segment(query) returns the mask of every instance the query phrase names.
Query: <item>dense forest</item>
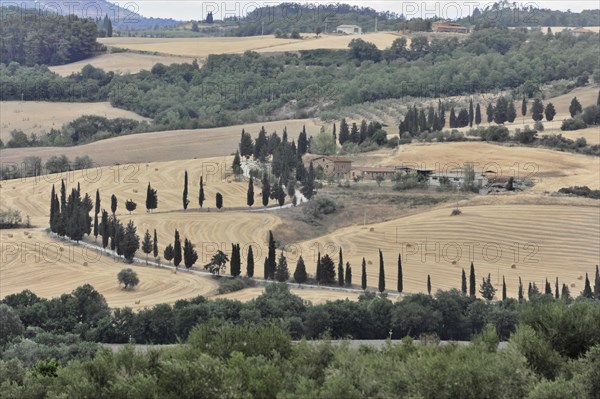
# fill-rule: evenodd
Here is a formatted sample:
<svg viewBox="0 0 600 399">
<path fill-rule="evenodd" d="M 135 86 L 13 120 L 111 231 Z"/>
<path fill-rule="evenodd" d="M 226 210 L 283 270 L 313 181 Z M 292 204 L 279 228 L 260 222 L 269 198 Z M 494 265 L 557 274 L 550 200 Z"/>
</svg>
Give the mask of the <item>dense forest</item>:
<svg viewBox="0 0 600 399">
<path fill-rule="evenodd" d="M 210 55 L 201 69 L 196 63 L 166 66 L 158 63 L 151 70 L 132 75 L 118 76 L 90 67 L 67 78 L 59 77 L 43 67 L 26 68 L 15 64 L 0 65 L 1 100 L 94 101 L 109 100 L 114 106 L 130 110 L 153 119 L 159 128 L 172 129 L 222 126 L 275 119 L 309 116 L 332 105 L 349 105 L 384 99 L 403 99 L 409 97 L 438 97 L 494 91 L 503 88 L 530 95 L 536 94 L 536 86 L 560 79 L 570 79 L 584 75 L 593 76 L 595 81 L 600 81 L 600 64 L 597 56 L 600 46 L 596 35 L 577 38 L 567 33 L 554 36 L 501 29 L 485 29 L 475 33 L 463 42 L 452 40 L 438 41 L 414 40 L 409 47 L 401 37 L 389 49 L 382 51 L 362 40 L 354 41 L 340 59 L 339 68 L 331 68 L 328 51 L 307 52 L 274 58 L 248 52 L 242 55 Z"/>
<path fill-rule="evenodd" d="M 40 15 L 34 12 L 24 12 L 18 9 L 2 7 L 2 23 L 0 27 L 0 58 L 2 63 L 7 64 L 14 62 L 27 66 L 40 65 L 58 65 L 78 61 L 89 57 L 103 48 L 97 43 L 98 29 L 94 20 L 79 18 L 75 16 L 61 16 L 54 14 L 48 14 Z"/>
<path fill-rule="evenodd" d="M 593 10 L 585 10 L 579 13 L 568 11 L 553 10 L 540 8 L 536 3 L 521 3 L 511 2 L 505 0 L 497 3 L 488 4 L 483 8 L 475 8 L 472 15 L 459 19 L 458 22 L 465 25 L 486 26 L 520 27 L 541 26 L 558 26 L 571 27 L 596 26 L 600 25 L 600 15 L 597 9 Z"/>
</svg>

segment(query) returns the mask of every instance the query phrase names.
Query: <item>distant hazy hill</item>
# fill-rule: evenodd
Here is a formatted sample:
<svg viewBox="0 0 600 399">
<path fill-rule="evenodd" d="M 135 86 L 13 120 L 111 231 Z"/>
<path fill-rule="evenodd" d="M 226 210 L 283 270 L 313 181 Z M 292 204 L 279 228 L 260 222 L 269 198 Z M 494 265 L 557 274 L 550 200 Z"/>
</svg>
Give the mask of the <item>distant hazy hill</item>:
<svg viewBox="0 0 600 399">
<path fill-rule="evenodd" d="M 71 1 L 65 0 L 61 1 L 47 0 L 21 0 L 9 3 L 3 3 L 3 5 L 17 5 L 22 6 L 29 10 L 34 9 L 51 12 L 55 12 L 63 15 L 74 14 L 80 17 L 88 17 L 92 18 L 109 16 L 113 23 L 113 27 L 120 29 L 146 29 L 156 27 L 170 27 L 176 25 L 181 22 L 172 19 L 156 18 L 147 18 L 139 14 L 139 8 L 136 2 L 120 3 L 122 5 L 130 5 L 126 8 L 122 7 L 105 0 L 85 0 Z"/>
</svg>

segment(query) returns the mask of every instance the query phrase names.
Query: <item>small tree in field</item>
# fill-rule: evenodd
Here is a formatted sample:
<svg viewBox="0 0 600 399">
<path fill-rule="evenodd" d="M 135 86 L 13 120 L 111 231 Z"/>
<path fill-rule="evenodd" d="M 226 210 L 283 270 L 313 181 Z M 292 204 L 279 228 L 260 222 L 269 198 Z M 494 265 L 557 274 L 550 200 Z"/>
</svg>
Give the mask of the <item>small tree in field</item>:
<svg viewBox="0 0 600 399">
<path fill-rule="evenodd" d="M 296 268 L 293 276 L 295 281 L 299 284 L 302 284 L 306 282 L 307 278 L 307 274 L 304 262 L 302 257 L 300 255 L 300 257 L 297 262 Z"/>
<path fill-rule="evenodd" d="M 288 280 L 289 278 L 289 272 L 286 258 L 283 252 L 281 252 L 276 269 L 275 276 L 276 280 L 280 282 L 284 282 Z"/>
<path fill-rule="evenodd" d="M 131 199 L 130 199 L 125 202 L 125 206 L 127 210 L 129 213 L 130 214 L 137 208 L 137 204 Z"/>
<path fill-rule="evenodd" d="M 216 192 L 216 207 L 220 210 L 223 206 L 223 198 L 222 194 L 218 192 L 217 194 Z"/>
<path fill-rule="evenodd" d="M 163 254 L 165 259 L 170 262 L 173 260 L 174 256 L 174 249 L 172 244 L 168 244 L 168 245 L 165 249 Z"/>
<path fill-rule="evenodd" d="M 136 272 L 130 268 L 126 268 L 128 269 L 123 269 L 118 273 L 117 277 L 119 283 L 124 285 L 124 289 L 132 288 L 139 284 L 139 279 Z"/>
</svg>

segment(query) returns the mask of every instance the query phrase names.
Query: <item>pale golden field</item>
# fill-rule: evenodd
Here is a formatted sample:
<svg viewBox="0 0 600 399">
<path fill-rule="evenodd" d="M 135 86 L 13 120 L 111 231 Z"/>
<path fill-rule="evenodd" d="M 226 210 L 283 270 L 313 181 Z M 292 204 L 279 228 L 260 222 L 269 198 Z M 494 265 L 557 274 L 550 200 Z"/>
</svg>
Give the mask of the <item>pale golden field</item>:
<svg viewBox="0 0 600 399">
<path fill-rule="evenodd" d="M 449 216 L 453 207 L 444 207 L 380 224 L 348 227 L 318 239 L 322 251 L 330 253 L 336 261 L 339 245 L 344 249 L 344 262 L 349 261 L 353 268 L 353 275 L 359 278 L 362 256 L 367 260 L 368 285 L 372 287 L 377 287 L 379 264 L 378 249 L 383 250 L 386 273 L 386 287 L 392 290 L 396 288 L 398 254 L 403 254 L 404 289 L 408 292 L 426 291 L 427 274 L 431 275 L 433 290 L 441 289 L 460 288 L 461 268 L 468 270 L 471 258 L 475 263 L 478 282 L 490 272 L 494 285 L 505 274 L 509 295 L 516 296 L 519 275 L 525 283 L 535 281 L 539 288 L 546 277 L 553 280 L 558 277 L 561 282 L 572 284 L 571 293 L 578 294 L 583 288 L 583 282 L 578 279 L 587 272 L 592 273 L 600 255 L 600 209 L 597 205 L 585 206 L 513 205 L 461 206 L 462 216 Z M 315 241 L 299 244 L 299 250 L 303 253 L 310 253 L 316 249 Z M 315 273 L 316 261 L 306 261 L 308 273 Z"/>
<path fill-rule="evenodd" d="M 0 298 L 27 289 L 43 297 L 55 297 L 68 292 L 84 284 L 90 284 L 104 296 L 111 307 L 122 307 L 126 306 L 136 309 L 152 306 L 159 303 L 172 303 L 179 299 L 191 298 L 200 295 L 213 295 L 218 284 L 209 277 L 195 275 L 181 271 L 174 275 L 170 270 L 140 265 L 128 265 L 115 261 L 113 257 L 104 255 L 95 250 L 75 246 L 67 242 L 50 238 L 45 232 L 33 229 L 1 230 L 2 243 L 0 257 L 1 261 L 0 272 Z M 138 274 L 141 283 L 133 290 L 124 290 L 119 285 L 116 277 L 118 272 L 125 267 L 132 267 Z"/>
<path fill-rule="evenodd" d="M 343 246 L 345 260 L 352 263 L 355 284 L 360 280 L 360 261 L 364 255 L 370 263 L 368 267 L 369 287 L 376 287 L 378 271 L 377 249 L 381 248 L 385 254 L 387 288 L 394 290 L 397 254 L 403 250 L 407 257 L 404 264 L 406 292 L 425 291 L 426 274 L 431 274 L 434 289 L 459 287 L 460 269 L 469 265 L 469 242 L 479 243 L 473 255 L 479 277 L 488 273 L 506 275 L 510 295 L 516 295 L 518 277 L 540 284 L 546 277 L 574 284 L 573 293 L 581 291 L 580 276 L 593 269 L 600 256 L 600 209 L 594 200 L 546 197 L 540 191 L 571 185 L 588 185 L 596 189 L 599 179 L 598 158 L 531 148 L 513 148 L 481 143 L 447 143 L 440 144 L 404 146 L 402 152 L 381 151 L 367 156 L 360 161 L 370 165 L 393 164 L 420 160 L 428 165 L 434 162 L 494 161 L 506 168 L 524 161 L 540 163 L 540 180 L 531 192 L 515 195 L 478 197 L 461 203 L 462 216 L 450 217 L 452 206 L 444 205 L 405 217 L 378 224 L 356 225 L 341 229 L 329 235 L 288 247 L 288 264 L 292 274 L 299 254 L 304 257 L 309 273 L 314 273 L 317 250 L 337 256 L 338 244 Z M 75 172 L 68 182 L 69 188 L 80 181 L 82 191 L 93 195 L 100 188 L 102 208 L 108 207 L 110 195 L 115 192 L 119 200 L 118 216 L 125 221 L 133 219 L 141 236 L 146 229 L 157 229 L 160 253 L 171 240 L 175 229 L 196 244 L 200 258 L 196 266 L 201 267 L 218 248 L 229 252 L 233 242 L 242 244 L 244 256 L 249 244 L 254 248 L 256 276 L 262 277 L 262 261 L 266 255 L 267 232 L 283 222 L 276 212 L 248 212 L 245 208 L 247 182 L 232 182 L 228 175 L 231 156 L 205 159 L 148 163 L 135 166 L 106 167 L 99 170 L 100 177 L 93 171 L 87 171 L 88 181 L 83 180 L 83 172 Z M 2 182 L 0 196 L 2 208 L 13 207 L 31 216 L 33 225 L 41 228 L 47 226 L 49 196 L 52 182 L 59 180 L 55 175 L 39 180 L 29 179 Z M 60 292 L 60 285 L 48 287 L 44 268 L 29 273 L 26 260 L 12 262 L 2 269 L 2 295 L 28 288 L 50 295 Z M 94 286 L 98 285 L 111 304 L 124 304 L 130 293 L 119 290 L 115 283 L 116 272 L 123 264 L 118 265 L 101 275 L 75 274 L 62 291 L 66 292 L 90 280 Z M 146 213 L 144 207 L 145 191 L 148 180 L 158 189 L 159 207 L 153 214 Z M 303 298 L 317 302 L 329 298 L 356 297 L 348 293 L 299 291 Z M 199 212 L 197 202 L 198 180 L 201 173 L 206 179 L 206 206 L 211 212 Z M 190 207 L 187 212 L 181 211 L 183 172 L 188 169 Z M 240 210 L 217 212 L 214 206 L 214 193 L 223 192 L 225 208 L 236 207 Z M 258 295 L 261 289 L 257 288 L 223 296 L 248 300 Z M 130 217 L 124 209 L 124 200 L 134 198 L 139 208 Z M 202 285 L 200 292 L 208 294 L 214 289 L 214 281 L 201 279 L 196 284 Z M 450 262 L 456 255 L 449 243 L 458 243 L 463 255 L 456 265 Z M 422 262 L 419 244 L 425 241 L 430 252 Z M 173 302 L 175 296 L 157 297 L 156 302 Z M 33 232 L 37 240 L 52 240 L 39 232 Z M 257 183 L 255 207 L 260 203 L 260 189 Z M 495 260 L 497 247 L 503 254 Z M 64 273 L 72 274 L 71 264 Z M 407 241 L 413 243 L 411 247 L 403 246 Z M 159 273 L 163 270 L 143 269 Z M 149 303 L 142 298 L 140 305 Z M 485 256 L 481 249 L 487 245 Z"/>
<path fill-rule="evenodd" d="M 159 55 L 144 54 L 125 52 L 127 53 L 111 53 L 103 54 L 80 61 L 64 65 L 48 67 L 50 70 L 62 76 L 69 76 L 70 74 L 80 72 L 82 68 L 88 64 L 106 71 L 111 71 L 117 74 L 136 73 L 142 70 L 150 70 L 155 64 L 160 63 L 167 65 L 178 63 L 192 63 L 194 58 Z"/>
<path fill-rule="evenodd" d="M 301 40 L 276 38 L 272 35 L 245 37 L 217 37 L 195 38 L 138 38 L 123 37 L 101 38 L 97 40 L 108 47 L 126 48 L 130 50 L 189 57 L 205 58 L 210 54 L 244 53 L 246 51 L 269 52 L 280 52 L 316 49 L 346 49 L 352 39 L 359 37 L 376 45 L 381 49 L 391 46 L 392 42 L 401 35 L 394 32 L 380 32 L 364 34 L 360 36 L 346 35 L 323 35 L 319 38 L 308 37 Z"/>
<path fill-rule="evenodd" d="M 11 130 L 21 130 L 29 136 L 32 133 L 39 134 L 43 132 L 48 133 L 52 128 L 59 129 L 65 124 L 83 115 L 92 115 L 103 116 L 109 118 L 127 118 L 137 120 L 150 120 L 133 112 L 113 107 L 108 102 L 86 103 L 64 102 L 36 102 L 2 101 L 0 104 L 0 137 L 5 143 L 10 137 Z"/>
<path fill-rule="evenodd" d="M 388 149 L 366 154 L 358 159 L 357 163 L 366 166 L 394 166 L 405 165 L 431 169 L 442 172 L 450 169 L 463 168 L 466 163 L 473 163 L 477 171 L 483 169 L 496 171 L 499 176 L 527 178 L 534 180 L 537 184 L 530 190 L 535 193 L 551 192 L 567 186 L 584 185 L 597 189 L 600 185 L 600 159 L 596 157 L 545 149 L 493 144 L 480 142 L 458 142 L 454 143 L 421 143 L 401 146 L 399 150 L 392 150 Z"/>
<path fill-rule="evenodd" d="M 359 293 L 345 292 L 341 292 L 329 290 L 294 288 L 290 288 L 290 290 L 293 294 L 298 296 L 315 304 L 320 304 L 329 301 L 350 299 L 348 300 L 358 300 Z M 256 298 L 264 292 L 264 287 L 255 287 L 253 288 L 249 288 L 239 291 L 215 296 L 214 299 L 218 298 L 236 300 L 246 302 Z"/>
<path fill-rule="evenodd" d="M 73 147 L 45 147 L 2 149 L 2 156 L 3 162 L 21 162 L 25 156 L 38 156 L 44 160 L 53 155 L 66 154 L 71 160 L 78 156 L 89 155 L 96 164 L 100 166 L 129 163 L 139 163 L 212 157 L 234 153 L 239 144 L 242 128 L 256 137 L 263 125 L 269 134 L 276 130 L 280 136 L 286 126 L 289 138 L 296 140 L 304 125 L 308 135 L 316 135 L 320 128 L 315 120 L 307 119 L 300 119 L 239 125 L 217 128 L 155 132 L 122 136 Z"/>
</svg>

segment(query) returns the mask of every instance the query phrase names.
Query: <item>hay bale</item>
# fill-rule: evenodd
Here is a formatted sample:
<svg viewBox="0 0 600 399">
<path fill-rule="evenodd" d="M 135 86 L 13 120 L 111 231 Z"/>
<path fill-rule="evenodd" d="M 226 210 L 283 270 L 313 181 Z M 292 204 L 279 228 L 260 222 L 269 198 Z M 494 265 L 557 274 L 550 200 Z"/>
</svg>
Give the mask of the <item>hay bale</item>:
<svg viewBox="0 0 600 399">
<path fill-rule="evenodd" d="M 156 168 L 153 170 L 157 171 L 160 169 Z"/>
<path fill-rule="evenodd" d="M 517 269 L 516 264 L 512 264 L 511 267 L 511 269 L 516 269 L 516 267 Z"/>
<path fill-rule="evenodd" d="M 372 265 L 373 264 L 371 260 L 367 261 L 367 264 Z"/>
<path fill-rule="evenodd" d="M 88 266 L 88 262 L 83 262 L 83 266 L 87 266 L 86 267 Z"/>
<path fill-rule="evenodd" d="M 368 230 L 371 232 L 374 232 L 375 231 L 374 227 L 372 227 Z"/>
<path fill-rule="evenodd" d="M 8 234 L 8 238 L 13 238 L 13 234 Z"/>
<path fill-rule="evenodd" d="M 451 263 L 453 264 L 451 265 L 457 265 L 457 261 L 455 260 L 454 259 Z"/>
<path fill-rule="evenodd" d="M 172 270 L 171 273 L 173 274 L 177 274 L 177 270 Z"/>
<path fill-rule="evenodd" d="M 140 302 L 142 301 L 139 300 L 135 301 L 136 306 L 137 305 L 141 303 Z"/>
<path fill-rule="evenodd" d="M 583 276 L 581 275 L 576 279 L 579 280 L 583 280 Z"/>
<path fill-rule="evenodd" d="M 575 288 L 576 286 L 575 282 L 574 284 L 573 282 L 570 286 L 571 288 Z"/>
</svg>

